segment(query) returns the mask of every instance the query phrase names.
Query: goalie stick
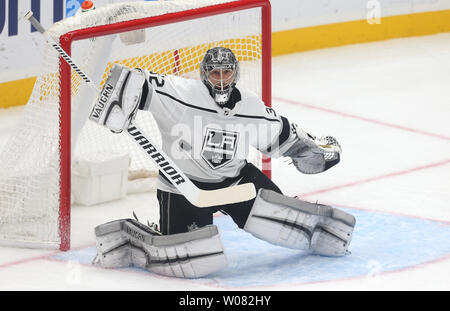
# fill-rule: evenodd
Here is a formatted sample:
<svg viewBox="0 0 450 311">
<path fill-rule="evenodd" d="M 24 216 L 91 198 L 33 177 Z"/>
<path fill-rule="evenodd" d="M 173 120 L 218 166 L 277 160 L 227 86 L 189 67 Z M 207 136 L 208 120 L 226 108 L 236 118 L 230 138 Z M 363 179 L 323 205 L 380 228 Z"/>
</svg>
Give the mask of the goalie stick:
<svg viewBox="0 0 450 311">
<path fill-rule="evenodd" d="M 147 137 L 144 134 L 134 122 L 131 122 L 126 132 L 140 148 L 155 164 L 159 169 L 168 179 L 173 181 L 173 185 L 186 197 L 188 201 L 199 208 L 236 203 L 250 200 L 256 197 L 256 190 L 253 183 L 248 183 L 215 190 L 203 190 L 194 185 L 190 179 L 180 170 L 174 162 Z M 40 23 L 33 16 L 33 12 L 29 11 L 24 17 L 45 37 L 47 41 L 60 55 L 82 79 L 97 95 L 100 91 L 94 83 L 76 64 L 73 60 L 51 36 L 46 31 Z"/>
</svg>

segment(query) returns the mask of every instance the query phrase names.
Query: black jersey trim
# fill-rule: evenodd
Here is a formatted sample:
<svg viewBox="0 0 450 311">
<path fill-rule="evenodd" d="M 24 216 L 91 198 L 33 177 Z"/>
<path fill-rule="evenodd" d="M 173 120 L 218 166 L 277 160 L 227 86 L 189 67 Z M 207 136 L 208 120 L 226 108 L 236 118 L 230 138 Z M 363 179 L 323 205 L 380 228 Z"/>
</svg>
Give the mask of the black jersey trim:
<svg viewBox="0 0 450 311">
<path fill-rule="evenodd" d="M 289 123 L 288 119 L 282 116 L 281 115 L 282 123 L 283 125 L 282 130 L 279 136 L 279 146 L 280 146 L 285 142 L 287 141 L 290 135 L 291 131 L 290 123 Z"/>
<path fill-rule="evenodd" d="M 204 111 L 217 114 L 218 113 L 216 110 L 200 107 L 189 104 L 182 101 L 167 93 L 157 90 L 155 90 L 157 93 L 165 96 L 179 103 L 188 107 Z"/>
<path fill-rule="evenodd" d="M 267 118 L 263 116 L 256 116 L 246 115 L 238 114 L 234 114 L 234 116 L 239 117 L 246 118 L 259 119 L 263 119 L 269 121 L 281 122 L 279 121 L 281 120 L 275 119 Z"/>
<path fill-rule="evenodd" d="M 190 104 L 184 102 L 167 93 L 157 90 L 155 90 L 157 93 L 166 96 L 175 101 L 176 101 L 181 104 L 191 108 L 200 110 L 208 112 L 217 114 L 218 113 L 216 110 L 200 107 Z M 279 122 L 281 121 L 277 119 L 273 119 L 262 116 L 243 115 L 241 114 L 235 114 L 232 116 L 246 118 L 259 119 L 263 119 L 269 121 Z"/>
<path fill-rule="evenodd" d="M 140 101 L 138 109 L 141 110 L 145 110 L 145 106 L 147 99 L 150 90 L 148 85 L 148 81 L 146 80 L 143 86 L 141 101 Z"/>
<path fill-rule="evenodd" d="M 287 141 L 290 135 L 291 128 L 289 122 L 285 117 L 281 116 L 282 124 L 282 129 L 277 142 L 276 146 L 279 148 L 283 143 Z M 270 145 L 272 146 L 267 147 L 266 151 L 269 152 L 271 152 L 274 145 Z"/>
</svg>

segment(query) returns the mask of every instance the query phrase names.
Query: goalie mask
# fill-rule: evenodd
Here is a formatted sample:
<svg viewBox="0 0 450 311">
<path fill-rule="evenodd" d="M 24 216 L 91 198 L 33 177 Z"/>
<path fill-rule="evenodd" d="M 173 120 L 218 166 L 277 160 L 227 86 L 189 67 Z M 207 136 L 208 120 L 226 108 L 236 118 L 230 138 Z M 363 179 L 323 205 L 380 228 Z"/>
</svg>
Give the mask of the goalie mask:
<svg viewBox="0 0 450 311">
<path fill-rule="evenodd" d="M 239 64 L 234 54 L 230 49 L 222 47 L 216 47 L 207 51 L 200 65 L 200 75 L 203 83 L 206 85 L 215 101 L 220 107 L 227 103 L 234 88 L 239 78 Z"/>
</svg>

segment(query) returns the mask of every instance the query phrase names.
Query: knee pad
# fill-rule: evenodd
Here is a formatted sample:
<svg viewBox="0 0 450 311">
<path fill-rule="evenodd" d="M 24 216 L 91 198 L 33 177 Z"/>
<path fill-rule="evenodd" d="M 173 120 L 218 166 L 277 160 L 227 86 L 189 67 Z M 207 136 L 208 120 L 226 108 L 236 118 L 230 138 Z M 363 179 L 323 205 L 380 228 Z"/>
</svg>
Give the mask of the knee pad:
<svg viewBox="0 0 450 311">
<path fill-rule="evenodd" d="M 163 235 L 149 227 L 131 219 L 120 219 L 95 227 L 97 255 L 93 262 L 107 268 L 119 268 L 133 266 L 145 269 L 161 275 L 184 278 L 196 278 L 204 276 L 224 268 L 228 264 L 217 227 L 213 225 L 207 226 L 184 233 L 169 235 Z"/>
<path fill-rule="evenodd" d="M 311 203 L 286 196 L 270 190 L 261 189 L 258 194 L 244 228 L 244 230 L 259 238 L 276 245 L 282 246 L 294 249 L 309 250 L 313 253 L 326 256 L 340 256 L 345 255 L 348 251 L 348 247 L 351 241 L 354 227 L 356 222 L 353 216 L 338 209 L 326 205 Z"/>
</svg>

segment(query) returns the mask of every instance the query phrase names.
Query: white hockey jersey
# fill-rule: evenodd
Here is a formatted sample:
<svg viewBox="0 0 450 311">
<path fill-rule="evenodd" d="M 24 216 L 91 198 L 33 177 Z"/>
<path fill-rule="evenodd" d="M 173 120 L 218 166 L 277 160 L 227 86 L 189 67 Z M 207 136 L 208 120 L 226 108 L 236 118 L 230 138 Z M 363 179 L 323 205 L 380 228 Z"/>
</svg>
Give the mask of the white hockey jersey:
<svg viewBox="0 0 450 311">
<path fill-rule="evenodd" d="M 291 146 L 295 136 L 287 119 L 277 114 L 272 108 L 266 107 L 256 94 L 248 92 L 235 88 L 230 99 L 231 108 L 221 108 L 214 101 L 207 88 L 201 81 L 173 76 L 167 76 L 146 72 L 149 81 L 148 90 L 144 91 L 139 113 L 146 113 L 151 112 L 160 130 L 163 144 L 162 149 L 179 167 L 188 177 L 195 181 L 210 183 L 217 183 L 229 178 L 237 177 L 241 170 L 246 164 L 250 145 L 268 156 L 278 157 Z M 178 193 L 176 189 L 160 175 L 158 186 L 161 190 Z"/>
</svg>

